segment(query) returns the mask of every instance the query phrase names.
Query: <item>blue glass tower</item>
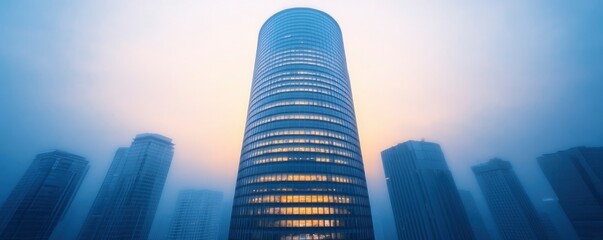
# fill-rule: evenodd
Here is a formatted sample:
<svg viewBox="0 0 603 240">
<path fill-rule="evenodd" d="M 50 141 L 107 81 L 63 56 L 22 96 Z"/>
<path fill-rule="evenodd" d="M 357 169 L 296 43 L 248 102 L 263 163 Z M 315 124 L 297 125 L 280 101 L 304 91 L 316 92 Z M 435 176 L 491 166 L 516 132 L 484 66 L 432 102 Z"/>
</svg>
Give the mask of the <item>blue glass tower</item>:
<svg viewBox="0 0 603 240">
<path fill-rule="evenodd" d="M 398 239 L 423 239 L 470 240 L 474 239 L 470 224 L 466 214 L 455 183 L 439 144 L 422 141 L 406 141 L 383 151 L 381 155 L 389 194 L 398 235 Z"/>
<path fill-rule="evenodd" d="M 218 233 L 219 227 L 219 214 L 221 210 L 223 192 L 219 192 L 208 190 L 182 190 L 179 194 L 177 204 L 167 237 L 168 240 L 196 239 L 199 240 L 215 240 L 219 239 Z"/>
<path fill-rule="evenodd" d="M 459 194 L 463 203 L 470 224 L 474 235 L 476 240 L 487 240 L 491 239 L 490 234 L 487 229 L 479 211 L 478 207 L 473 197 L 471 192 L 466 190 L 459 190 Z"/>
<path fill-rule="evenodd" d="M 558 198 L 561 206 L 574 227 L 580 239 L 586 240 L 603 239 L 603 147 L 576 147 L 570 149 L 540 156 L 538 162 L 544 174 L 550 183 Z"/>
<path fill-rule="evenodd" d="M 98 194 L 77 239 L 147 239 L 163 189 L 171 163 L 174 151 L 172 140 L 164 136 L 157 134 L 146 133 L 137 135 L 129 148 L 119 148 L 116 153 Z"/>
<path fill-rule="evenodd" d="M 295 8 L 282 11 L 269 18 L 260 30 L 250 99 L 232 213 L 229 239 L 374 239 L 373 230 L 364 170 L 359 143 L 349 78 L 346 63 L 341 31 L 336 21 L 326 13 L 309 8 Z"/>
<path fill-rule="evenodd" d="M 12 191 L 10 195 L 0 209 L 0 239 L 48 239 L 52 233 L 55 227 L 64 215 L 75 195 L 89 167 L 89 163 L 84 157 L 61 151 L 54 151 L 38 154 L 24 175 Z"/>
<path fill-rule="evenodd" d="M 481 164 L 471 167 L 473 171 L 501 235 L 502 239 L 506 240 L 547 239 L 546 233 L 539 216 L 535 208 L 515 173 L 510 162 L 495 158 Z"/>
</svg>

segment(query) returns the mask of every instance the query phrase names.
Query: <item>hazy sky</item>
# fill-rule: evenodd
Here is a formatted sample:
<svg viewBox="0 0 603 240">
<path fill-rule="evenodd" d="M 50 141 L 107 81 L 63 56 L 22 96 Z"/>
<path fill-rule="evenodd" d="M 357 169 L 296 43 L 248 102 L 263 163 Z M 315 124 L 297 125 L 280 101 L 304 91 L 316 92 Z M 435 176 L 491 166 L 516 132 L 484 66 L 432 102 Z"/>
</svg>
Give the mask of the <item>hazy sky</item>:
<svg viewBox="0 0 603 240">
<path fill-rule="evenodd" d="M 266 19 L 282 9 L 299 6 L 316 8 L 332 15 L 342 28 L 375 222 L 391 220 L 386 211 L 388 202 L 380 155 L 382 150 L 403 141 L 423 139 L 440 143 L 459 188 L 477 189 L 470 166 L 496 156 L 511 161 L 534 201 L 551 195 L 550 190 L 534 160 L 539 155 L 579 145 L 603 147 L 603 1 L 540 1 L 472 1 L 220 1 L 166 0 L 162 1 L 0 1 L 0 157 L 0 201 L 4 200 L 37 153 L 53 149 L 62 149 L 89 158 L 91 168 L 60 230 L 67 236 L 80 226 L 68 225 L 83 221 L 118 146 L 128 146 L 136 133 L 155 132 L 172 138 L 175 144 L 175 154 L 157 216 L 169 216 L 178 191 L 184 188 L 207 188 L 224 191 L 227 199 L 232 198 L 242 140 L 259 29 Z M 376 229 L 378 237 L 392 233 L 388 230 Z"/>
</svg>

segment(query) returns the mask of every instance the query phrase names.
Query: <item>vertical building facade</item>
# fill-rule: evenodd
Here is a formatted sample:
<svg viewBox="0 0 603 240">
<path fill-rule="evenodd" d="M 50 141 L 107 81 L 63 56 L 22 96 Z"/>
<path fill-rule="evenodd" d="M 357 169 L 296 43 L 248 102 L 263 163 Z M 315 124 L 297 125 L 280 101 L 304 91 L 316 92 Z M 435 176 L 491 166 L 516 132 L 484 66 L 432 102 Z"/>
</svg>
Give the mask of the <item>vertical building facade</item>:
<svg viewBox="0 0 603 240">
<path fill-rule="evenodd" d="M 541 212 L 540 211 L 539 215 L 541 222 L 547 236 L 547 240 L 560 240 L 563 238 L 561 238 L 559 233 L 555 227 L 550 217 L 547 213 Z"/>
<path fill-rule="evenodd" d="M 546 239 L 546 233 L 543 227 L 537 212 L 516 175 L 512 167 L 510 162 L 495 158 L 485 163 L 471 167 L 495 221 L 501 236 L 504 240 L 537 239 Z"/>
<path fill-rule="evenodd" d="M 223 203 L 222 207 L 222 211 L 220 215 L 219 234 L 217 235 L 219 235 L 218 239 L 221 240 L 227 240 L 228 238 L 230 226 L 231 218 L 232 206 L 232 199 L 226 199 Z"/>
<path fill-rule="evenodd" d="M 170 227 L 168 234 L 168 239 L 175 240 L 181 239 L 202 240 L 218 240 L 218 232 L 222 202 L 222 193 L 220 192 L 205 190 L 182 190 L 179 195 L 176 208 Z"/>
<path fill-rule="evenodd" d="M 171 163 L 174 150 L 172 140 L 159 134 L 138 134 L 129 148 L 119 148 L 116 153 L 105 179 L 80 232 L 79 239 L 147 239 Z"/>
<path fill-rule="evenodd" d="M 229 235 L 229 239 L 373 239 L 373 228 L 364 170 L 358 137 L 354 108 L 341 31 L 336 21 L 326 13 L 308 8 L 293 8 L 276 13 L 265 22 L 260 31 L 243 144 L 240 160 Z"/>
<path fill-rule="evenodd" d="M 471 192 L 466 190 L 458 190 L 465 209 L 476 240 L 487 240 L 491 239 L 490 235 L 486 227 L 475 200 Z"/>
<path fill-rule="evenodd" d="M 101 221 L 108 216 L 115 215 L 115 213 L 118 209 L 113 207 L 116 198 L 121 187 L 119 180 L 119 177 L 122 175 L 124 166 L 126 162 L 126 158 L 128 150 L 128 147 L 122 147 L 117 150 L 95 200 L 91 209 L 88 214 L 87 218 L 80 233 L 80 239 L 93 239 L 93 235 L 97 232 L 106 232 L 110 226 L 110 221 Z"/>
<path fill-rule="evenodd" d="M 455 183 L 439 145 L 435 143 L 414 141 L 407 141 L 386 150 L 381 153 L 385 175 L 399 239 L 474 239 L 472 231 Z"/>
<path fill-rule="evenodd" d="M 560 205 L 556 196 L 551 197 L 546 197 L 542 198 L 540 202 L 534 204 L 540 207 L 539 210 L 542 213 L 546 214 L 558 234 L 558 239 L 569 240 L 578 240 L 579 238 L 575 230 L 567 216 Z M 543 227 L 547 228 L 546 224 L 543 220 Z M 556 238 L 550 239 L 552 240 Z"/>
<path fill-rule="evenodd" d="M 0 210 L 0 239 L 48 239 L 56 225 L 66 212 L 89 167 L 87 160 L 80 156 L 61 151 L 53 151 L 37 155 L 33 162 L 10 194 Z"/>
<path fill-rule="evenodd" d="M 590 148 L 588 147 L 577 147 L 562 151 L 543 155 L 537 159 L 541 169 L 551 185 L 559 200 L 559 203 L 569 219 L 578 235 L 582 239 L 603 239 L 603 147 Z"/>
</svg>

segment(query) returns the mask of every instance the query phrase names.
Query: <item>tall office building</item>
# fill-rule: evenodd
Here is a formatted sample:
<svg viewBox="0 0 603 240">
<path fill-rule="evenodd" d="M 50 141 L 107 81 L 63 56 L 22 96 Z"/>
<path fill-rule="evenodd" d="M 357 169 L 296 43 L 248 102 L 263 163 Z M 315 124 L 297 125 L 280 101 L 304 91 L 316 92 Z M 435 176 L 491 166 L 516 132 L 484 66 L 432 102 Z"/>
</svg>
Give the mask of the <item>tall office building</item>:
<svg viewBox="0 0 603 240">
<path fill-rule="evenodd" d="M 542 225 L 547 235 L 547 240 L 560 240 L 563 238 L 561 238 L 559 233 L 555 227 L 550 217 L 547 213 L 541 212 L 540 211 L 539 215 Z"/>
<path fill-rule="evenodd" d="M 147 239 L 171 163 L 174 149 L 170 139 L 159 134 L 138 134 L 129 148 L 118 148 L 112 163 L 79 235 L 79 239 Z"/>
<path fill-rule="evenodd" d="M 473 197 L 471 192 L 466 190 L 458 190 L 465 209 L 474 235 L 476 240 L 487 240 L 491 239 L 490 235 L 486 227 L 475 200 Z"/>
<path fill-rule="evenodd" d="M 511 166 L 510 162 L 495 158 L 485 163 L 471 167 L 473 171 L 495 221 L 502 238 L 506 240 L 517 239 L 546 239 L 546 233 L 543 227 L 538 214 Z"/>
<path fill-rule="evenodd" d="M 223 202 L 222 209 L 220 216 L 219 230 L 218 239 L 221 240 L 227 240 L 228 238 L 230 226 L 231 218 L 232 206 L 232 199 L 227 199 L 227 200 Z"/>
<path fill-rule="evenodd" d="M 170 227 L 168 234 L 168 239 L 179 240 L 177 239 L 214 240 L 218 240 L 218 231 L 222 202 L 222 193 L 208 190 L 182 190 L 179 195 L 175 212 Z"/>
<path fill-rule="evenodd" d="M 250 99 L 232 213 L 229 239 L 374 239 L 368 194 L 358 136 L 349 78 L 347 70 L 341 31 L 336 21 L 326 13 L 308 8 L 294 8 L 281 11 L 268 19 L 260 30 Z"/>
<path fill-rule="evenodd" d="M 574 227 L 576 232 L 581 239 L 603 239 L 603 147 L 589 148 L 591 147 L 578 147 L 550 154 L 546 154 L 538 158 L 538 163 L 559 199 L 559 203 Z"/>
<path fill-rule="evenodd" d="M 38 154 L 31 165 L 10 194 L 0 210 L 0 239 L 48 239 L 57 224 L 66 212 L 88 169 L 88 162 L 84 157 L 61 151 L 53 151 L 45 153 Z"/>
<path fill-rule="evenodd" d="M 395 220 L 399 239 L 474 239 L 472 231 L 455 183 L 439 144 L 421 141 L 408 141 L 389 148 L 381 153 L 386 180 Z"/>
<path fill-rule="evenodd" d="M 554 197 L 546 197 L 542 198 L 540 202 L 534 204 L 539 207 L 539 211 L 547 215 L 550 222 L 558 235 L 557 239 L 570 240 L 578 240 L 579 238 L 575 230 L 572 225 L 567 216 L 564 212 L 558 201 L 558 199 L 555 195 Z M 543 220 L 543 225 L 548 232 L 546 224 Z M 554 240 L 554 238 L 549 240 Z"/>
</svg>

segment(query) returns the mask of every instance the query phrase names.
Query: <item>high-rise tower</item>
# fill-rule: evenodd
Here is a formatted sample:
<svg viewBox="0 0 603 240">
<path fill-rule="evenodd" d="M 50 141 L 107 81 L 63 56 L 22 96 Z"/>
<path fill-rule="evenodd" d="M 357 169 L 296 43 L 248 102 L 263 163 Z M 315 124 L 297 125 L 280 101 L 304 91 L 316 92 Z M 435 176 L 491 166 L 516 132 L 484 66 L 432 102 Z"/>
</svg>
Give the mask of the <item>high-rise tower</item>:
<svg viewBox="0 0 603 240">
<path fill-rule="evenodd" d="M 474 239 L 471 227 L 451 173 L 449 169 L 440 146 L 435 143 L 420 141 L 408 141 L 385 150 L 381 153 L 385 175 L 398 235 L 398 239 L 454 239 L 463 240 Z"/>
<path fill-rule="evenodd" d="M 579 237 L 583 240 L 603 239 L 603 147 L 577 147 L 554 153 L 542 155 L 538 158 L 538 162 L 544 174 L 548 180 L 557 196 L 560 204 L 576 231 Z"/>
<path fill-rule="evenodd" d="M 118 149 L 107 174 L 79 235 L 79 239 L 147 239 L 171 163 L 173 154 L 173 144 L 169 138 L 156 134 L 138 134 L 129 148 L 122 148 Z"/>
<path fill-rule="evenodd" d="M 486 227 L 477 205 L 477 204 L 470 191 L 464 190 L 459 190 L 459 194 L 465 208 L 469 222 L 472 228 L 475 239 L 480 240 L 487 240 L 491 239 L 490 233 Z"/>
<path fill-rule="evenodd" d="M 512 167 L 510 162 L 495 158 L 485 163 L 471 167 L 473 171 L 497 226 L 502 238 L 506 240 L 543 239 L 547 238 L 546 233 L 539 216 L 535 208 L 516 175 Z"/>
<path fill-rule="evenodd" d="M 222 204 L 222 193 L 208 190 L 184 190 L 179 193 L 176 209 L 174 213 L 168 234 L 168 240 L 192 239 L 201 240 L 217 240 L 221 208 Z"/>
<path fill-rule="evenodd" d="M 0 239 L 48 239 L 56 225 L 65 213 L 81 183 L 89 167 L 88 162 L 84 157 L 61 151 L 53 151 L 37 155 L 33 162 L 13 190 L 8 198 L 0 209 Z"/>
<path fill-rule="evenodd" d="M 268 19 L 260 30 L 250 99 L 233 206 L 229 239 L 373 239 L 373 228 L 364 170 L 359 143 L 350 83 L 346 63 L 341 31 L 336 21 L 326 13 L 309 8 L 294 8 L 281 11 Z"/>
</svg>

